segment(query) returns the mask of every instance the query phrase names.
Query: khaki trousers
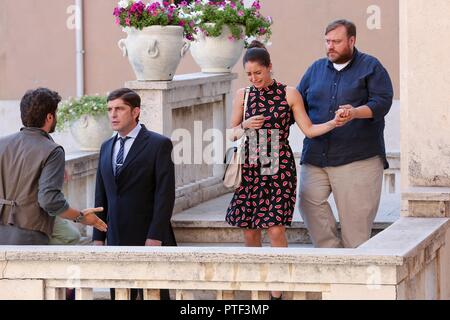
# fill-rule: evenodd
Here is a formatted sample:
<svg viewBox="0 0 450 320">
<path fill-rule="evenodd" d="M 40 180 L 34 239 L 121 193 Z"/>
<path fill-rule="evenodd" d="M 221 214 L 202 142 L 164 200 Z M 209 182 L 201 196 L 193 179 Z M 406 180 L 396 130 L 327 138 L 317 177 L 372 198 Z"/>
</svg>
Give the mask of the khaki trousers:
<svg viewBox="0 0 450 320">
<path fill-rule="evenodd" d="M 322 168 L 310 165 L 302 165 L 300 179 L 299 206 L 300 212 L 307 227 L 313 243 L 315 247 L 324 248 L 355 248 L 370 238 L 373 223 L 378 210 L 380 200 L 384 167 L 381 157 L 377 156 L 372 158 L 336 167 L 330 167 Z M 328 201 L 331 191 L 336 203 L 341 229 L 341 239 L 338 234 L 337 224 Z"/>
</svg>

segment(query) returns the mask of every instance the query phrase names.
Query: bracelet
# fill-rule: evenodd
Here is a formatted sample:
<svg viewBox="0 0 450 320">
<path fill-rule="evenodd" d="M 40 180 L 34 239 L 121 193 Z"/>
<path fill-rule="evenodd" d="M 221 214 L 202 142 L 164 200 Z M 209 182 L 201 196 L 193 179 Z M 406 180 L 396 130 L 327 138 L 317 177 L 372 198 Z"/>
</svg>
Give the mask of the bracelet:
<svg viewBox="0 0 450 320">
<path fill-rule="evenodd" d="M 84 214 L 82 211 L 79 211 L 79 215 L 80 214 L 77 218 L 74 218 L 76 219 L 72 221 L 76 223 L 81 223 L 81 222 L 85 215 Z"/>
</svg>

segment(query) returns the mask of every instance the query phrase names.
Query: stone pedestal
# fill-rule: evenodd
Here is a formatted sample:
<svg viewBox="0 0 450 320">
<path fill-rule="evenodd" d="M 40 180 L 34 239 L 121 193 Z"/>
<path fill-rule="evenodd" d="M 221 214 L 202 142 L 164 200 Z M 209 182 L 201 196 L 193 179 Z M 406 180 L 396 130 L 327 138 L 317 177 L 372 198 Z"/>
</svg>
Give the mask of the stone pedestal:
<svg viewBox="0 0 450 320">
<path fill-rule="evenodd" d="M 237 78 L 237 74 L 208 74 L 197 73 L 177 76 L 171 81 L 128 81 L 125 86 L 136 91 L 142 97 L 141 121 L 148 129 L 162 134 L 172 139 L 174 146 L 173 158 L 175 163 L 177 195 L 175 213 L 218 196 L 228 191 L 222 184 L 223 166 L 223 154 L 225 150 L 225 132 L 228 124 L 227 115 L 231 109 L 232 97 L 230 93 L 232 80 Z M 214 158 L 205 159 L 214 149 Z"/>
<path fill-rule="evenodd" d="M 448 16 L 450 9 L 450 1 L 445 0 L 435 1 L 431 4 L 424 0 L 400 0 L 400 55 L 401 77 L 401 99 L 403 107 L 401 115 L 402 195 L 404 202 L 408 209 L 404 215 L 434 217 L 450 217 L 450 91 L 449 87 L 450 77 L 450 43 L 447 39 L 450 31 L 450 20 Z"/>
</svg>

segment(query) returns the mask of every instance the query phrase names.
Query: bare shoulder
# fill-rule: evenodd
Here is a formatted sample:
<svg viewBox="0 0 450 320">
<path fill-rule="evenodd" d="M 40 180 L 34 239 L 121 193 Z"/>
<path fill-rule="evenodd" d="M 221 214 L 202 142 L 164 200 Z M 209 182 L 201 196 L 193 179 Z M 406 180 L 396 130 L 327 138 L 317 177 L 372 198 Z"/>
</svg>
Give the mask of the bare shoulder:
<svg viewBox="0 0 450 320">
<path fill-rule="evenodd" d="M 293 87 L 287 86 L 286 89 L 287 96 L 288 95 L 292 97 L 297 97 L 301 94 L 297 91 L 297 89 Z"/>
<path fill-rule="evenodd" d="M 237 96 L 235 97 L 244 97 L 246 89 L 247 88 L 241 88 L 237 90 L 235 95 Z"/>
<path fill-rule="evenodd" d="M 288 102 L 291 107 L 295 104 L 299 102 L 301 100 L 301 96 L 299 92 L 298 92 L 296 88 L 287 86 L 289 87 L 286 87 L 286 98 Z"/>
<path fill-rule="evenodd" d="M 234 105 L 237 106 L 242 106 L 244 102 L 244 100 L 246 88 L 241 88 L 236 91 L 234 99 Z"/>
</svg>

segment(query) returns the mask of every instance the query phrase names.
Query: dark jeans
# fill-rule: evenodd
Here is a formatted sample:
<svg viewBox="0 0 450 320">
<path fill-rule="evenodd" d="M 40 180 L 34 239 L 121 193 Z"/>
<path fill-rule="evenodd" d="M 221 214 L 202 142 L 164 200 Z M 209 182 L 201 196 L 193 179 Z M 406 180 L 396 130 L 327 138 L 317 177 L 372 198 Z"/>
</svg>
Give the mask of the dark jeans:
<svg viewBox="0 0 450 320">
<path fill-rule="evenodd" d="M 141 289 L 131 289 L 130 296 L 130 300 L 143 300 L 143 290 Z M 169 290 L 167 289 L 161 289 L 160 292 L 160 300 L 170 300 Z M 115 289 L 110 289 L 111 299 L 111 300 L 115 300 Z"/>
<path fill-rule="evenodd" d="M 4 225 L 0 225 L 0 245 L 48 245 L 49 239 L 47 235 L 41 232 L 22 229 L 14 226 Z"/>
</svg>

